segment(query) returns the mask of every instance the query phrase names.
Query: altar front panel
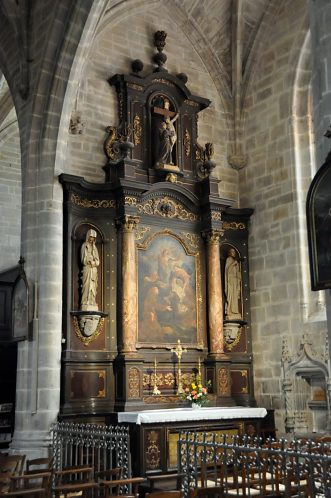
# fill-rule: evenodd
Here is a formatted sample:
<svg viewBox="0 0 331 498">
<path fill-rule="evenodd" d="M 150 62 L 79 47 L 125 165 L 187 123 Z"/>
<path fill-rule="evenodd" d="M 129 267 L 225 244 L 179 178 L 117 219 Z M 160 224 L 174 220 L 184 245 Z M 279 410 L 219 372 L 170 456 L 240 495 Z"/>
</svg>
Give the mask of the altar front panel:
<svg viewBox="0 0 331 498">
<path fill-rule="evenodd" d="M 257 436 L 261 434 L 261 422 L 267 413 L 264 408 L 251 408 L 238 407 L 234 408 L 204 408 L 199 410 L 185 409 L 163 410 L 155 410 L 136 412 L 123 412 L 118 414 L 118 423 L 127 423 L 130 429 L 131 441 L 132 466 L 134 475 L 140 476 L 157 474 L 176 471 L 178 467 L 177 444 L 180 432 L 187 430 L 197 432 L 224 434 L 231 436 L 247 433 Z"/>
</svg>

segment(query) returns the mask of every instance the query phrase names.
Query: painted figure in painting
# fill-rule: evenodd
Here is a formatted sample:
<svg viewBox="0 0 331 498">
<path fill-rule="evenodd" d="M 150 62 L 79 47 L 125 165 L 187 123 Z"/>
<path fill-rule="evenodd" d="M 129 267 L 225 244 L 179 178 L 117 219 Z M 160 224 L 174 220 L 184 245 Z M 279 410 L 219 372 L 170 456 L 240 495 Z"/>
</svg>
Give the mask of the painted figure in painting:
<svg viewBox="0 0 331 498">
<path fill-rule="evenodd" d="M 243 318 L 239 307 L 241 296 L 241 273 L 240 264 L 237 258 L 237 254 L 235 248 L 229 248 L 228 255 L 226 260 L 225 269 L 225 294 L 226 298 L 225 307 L 225 315 L 227 319 L 238 319 Z"/>
<path fill-rule="evenodd" d="M 98 282 L 98 267 L 100 263 L 98 251 L 96 244 L 96 240 L 97 234 L 95 230 L 91 229 L 87 231 L 86 239 L 81 248 L 81 262 L 83 266 L 82 275 L 82 282 L 81 286 L 82 290 L 81 301 L 81 311 L 98 311 L 98 306 L 96 301 Z"/>
<path fill-rule="evenodd" d="M 139 342 L 157 342 L 172 343 L 180 339 L 186 342 L 195 342 L 197 333 L 196 329 L 197 323 L 195 261 L 194 256 L 188 256 L 180 243 L 172 237 L 160 237 L 151 243 L 147 252 L 139 251 Z"/>
</svg>

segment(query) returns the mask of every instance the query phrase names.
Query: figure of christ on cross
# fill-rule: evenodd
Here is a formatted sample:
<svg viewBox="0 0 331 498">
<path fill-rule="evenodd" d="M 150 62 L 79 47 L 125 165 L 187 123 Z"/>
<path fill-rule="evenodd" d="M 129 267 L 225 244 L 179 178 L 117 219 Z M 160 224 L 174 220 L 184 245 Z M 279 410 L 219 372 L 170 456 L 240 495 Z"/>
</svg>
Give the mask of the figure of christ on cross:
<svg viewBox="0 0 331 498">
<path fill-rule="evenodd" d="M 170 110 L 170 102 L 167 98 L 163 98 L 163 108 L 154 106 L 152 109 L 156 119 L 154 121 L 157 125 L 158 130 L 156 134 L 157 140 L 157 144 L 155 156 L 156 161 L 155 162 L 156 167 L 162 165 L 166 165 L 174 167 L 173 158 L 173 149 L 177 140 L 177 135 L 174 123 L 178 118 L 178 114 Z M 162 121 L 158 118 L 163 117 Z"/>
</svg>

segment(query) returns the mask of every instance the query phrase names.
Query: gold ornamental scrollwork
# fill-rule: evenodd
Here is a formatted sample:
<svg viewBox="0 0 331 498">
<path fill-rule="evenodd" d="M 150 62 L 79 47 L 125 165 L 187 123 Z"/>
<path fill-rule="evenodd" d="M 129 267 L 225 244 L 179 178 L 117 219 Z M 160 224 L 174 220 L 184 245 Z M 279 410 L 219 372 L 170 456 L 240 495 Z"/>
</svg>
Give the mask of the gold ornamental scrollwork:
<svg viewBox="0 0 331 498">
<path fill-rule="evenodd" d="M 129 389 L 128 390 L 128 398 L 132 399 L 139 398 L 140 398 L 140 373 L 137 367 L 131 367 L 129 370 L 129 374 L 128 385 Z"/>
<path fill-rule="evenodd" d="M 94 333 L 92 335 L 88 336 L 84 336 L 81 332 L 78 319 L 75 315 L 73 318 L 73 325 L 76 336 L 80 339 L 84 346 L 88 346 L 90 343 L 98 337 L 103 329 L 105 319 L 103 317 L 99 319 L 99 322 Z"/>
<path fill-rule="evenodd" d="M 220 368 L 218 372 L 218 387 L 220 395 L 229 395 L 230 393 L 230 385 L 229 372 L 224 368 Z"/>
<path fill-rule="evenodd" d="M 136 229 L 135 234 L 135 241 L 142 240 L 145 236 L 151 229 L 150 227 L 144 226 L 140 226 Z"/>
<path fill-rule="evenodd" d="M 189 157 L 191 152 L 191 137 L 189 132 L 188 129 L 185 129 L 183 142 L 184 146 L 184 149 L 186 157 Z"/>
<path fill-rule="evenodd" d="M 134 145 L 138 145 L 141 143 L 142 131 L 141 121 L 139 116 L 137 115 L 135 115 L 133 121 L 133 139 Z"/>
<path fill-rule="evenodd" d="M 116 201 L 114 200 L 95 200 L 83 199 L 79 196 L 76 194 L 71 193 L 70 200 L 73 204 L 75 204 L 81 207 L 88 208 L 93 208 L 97 209 L 102 208 L 116 208 Z"/>
<path fill-rule="evenodd" d="M 222 221 L 222 213 L 217 211 L 212 211 L 211 214 L 211 220 L 214 221 Z"/>
<path fill-rule="evenodd" d="M 191 233 L 186 233 L 182 232 L 189 242 L 190 246 L 195 249 L 197 249 L 199 248 L 199 244 L 200 238 L 197 234 Z"/>
<path fill-rule="evenodd" d="M 185 221 L 196 221 L 200 220 L 200 216 L 184 208 L 182 204 L 168 197 L 164 197 L 160 199 L 151 199 L 144 203 L 139 205 L 137 209 L 140 214 L 151 215 L 155 215 L 168 218 L 174 219 L 176 218 Z"/>
<path fill-rule="evenodd" d="M 125 196 L 124 199 L 124 205 L 135 206 L 137 205 L 137 198 L 132 196 Z"/>
<path fill-rule="evenodd" d="M 147 436 L 146 453 L 145 455 L 146 459 L 146 470 L 154 470 L 160 468 L 160 441 L 159 432 L 152 430 L 147 432 Z"/>
<path fill-rule="evenodd" d="M 244 223 L 240 222 L 226 222 L 226 220 L 223 224 L 223 229 L 226 230 L 243 230 L 247 227 L 246 226 Z"/>
</svg>

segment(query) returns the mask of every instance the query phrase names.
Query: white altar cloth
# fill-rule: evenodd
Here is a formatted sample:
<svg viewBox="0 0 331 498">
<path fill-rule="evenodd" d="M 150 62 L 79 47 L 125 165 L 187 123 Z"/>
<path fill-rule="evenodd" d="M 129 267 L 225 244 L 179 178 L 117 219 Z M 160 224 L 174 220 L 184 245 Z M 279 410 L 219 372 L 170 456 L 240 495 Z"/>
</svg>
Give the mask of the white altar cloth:
<svg viewBox="0 0 331 498">
<path fill-rule="evenodd" d="M 184 421 L 207 420 L 239 419 L 248 418 L 262 418 L 266 416 L 267 412 L 265 408 L 233 407 L 204 407 L 199 409 L 185 408 L 181 408 L 158 410 L 147 410 L 136 412 L 118 412 L 118 423 L 134 423 L 138 425 L 145 423 L 152 423 L 173 422 Z"/>
</svg>

